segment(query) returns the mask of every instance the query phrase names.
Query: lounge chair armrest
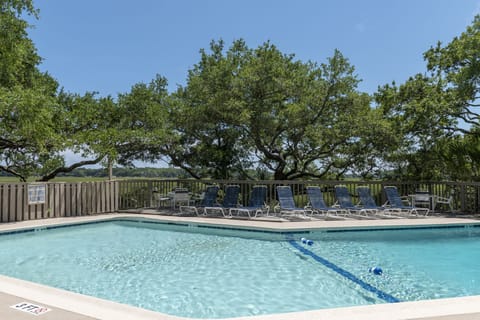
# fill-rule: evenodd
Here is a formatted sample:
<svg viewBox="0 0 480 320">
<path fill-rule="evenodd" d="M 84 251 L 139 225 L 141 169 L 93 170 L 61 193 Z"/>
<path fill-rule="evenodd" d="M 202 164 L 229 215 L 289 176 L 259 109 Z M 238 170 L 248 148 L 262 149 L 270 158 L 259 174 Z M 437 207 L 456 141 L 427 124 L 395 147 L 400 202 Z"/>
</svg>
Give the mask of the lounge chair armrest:
<svg viewBox="0 0 480 320">
<path fill-rule="evenodd" d="M 277 204 L 274 204 L 273 208 L 273 212 L 276 212 L 277 213 L 281 211 L 281 208 L 279 203 L 275 203 Z"/>
<path fill-rule="evenodd" d="M 407 205 L 411 205 L 411 197 L 407 196 L 401 196 L 400 198 L 403 202 L 409 204 Z"/>
<path fill-rule="evenodd" d="M 448 202 L 453 200 L 453 197 L 451 196 L 449 197 L 435 196 L 435 198 L 434 198 L 436 202 Z"/>
</svg>

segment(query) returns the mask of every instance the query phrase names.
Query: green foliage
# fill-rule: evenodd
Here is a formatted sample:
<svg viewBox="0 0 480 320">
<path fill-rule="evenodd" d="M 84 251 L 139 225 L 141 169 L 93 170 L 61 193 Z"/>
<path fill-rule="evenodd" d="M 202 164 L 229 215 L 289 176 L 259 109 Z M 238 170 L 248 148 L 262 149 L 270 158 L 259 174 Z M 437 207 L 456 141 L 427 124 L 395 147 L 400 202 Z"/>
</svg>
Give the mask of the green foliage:
<svg viewBox="0 0 480 320">
<path fill-rule="evenodd" d="M 167 91 L 167 81 L 164 77 L 158 76 L 148 84 L 141 83 L 134 85 L 129 93 L 119 95 L 117 105 L 117 119 L 114 124 L 117 137 L 117 142 L 115 145 L 115 156 L 118 157 L 118 162 L 123 165 L 132 165 L 132 160 L 155 161 L 161 158 L 162 154 L 158 151 L 169 137 L 170 127 L 168 122 L 166 121 L 169 111 L 170 98 Z"/>
<path fill-rule="evenodd" d="M 26 29 L 28 25 L 26 21 L 21 18 L 22 14 L 38 15 L 31 1 L 11 1 L 0 1 L 0 136 L 0 170 L 7 172 L 23 180 L 36 173 L 39 168 L 58 160 L 55 155 L 57 147 L 61 140 L 55 129 L 56 103 L 55 96 L 57 88 L 57 82 L 46 73 L 41 73 L 36 67 L 41 60 L 32 42 L 27 35 Z"/>
<path fill-rule="evenodd" d="M 141 83 L 133 85 L 130 91 L 116 97 L 98 97 L 96 93 L 69 93 L 59 90 L 57 81 L 47 73 L 40 72 L 38 68 L 41 59 L 27 33 L 28 24 L 22 17 L 30 15 L 38 19 L 38 11 L 31 0 L 0 0 L 0 171 L 24 181 L 32 177 L 45 181 L 70 172 L 85 172 L 78 168 L 88 164 L 100 164 L 111 167 L 116 163 L 129 167 L 137 160 L 154 162 L 162 159 L 196 178 L 238 179 L 253 178 L 273 178 L 279 180 L 318 178 L 338 179 L 350 174 L 365 178 L 382 177 L 419 180 L 446 179 L 479 180 L 480 146 L 479 134 L 480 52 L 480 16 L 459 36 L 446 45 L 439 43 L 424 54 L 428 73 L 414 75 L 402 84 L 388 84 L 380 87 L 374 96 L 375 108 L 370 96 L 358 91 L 359 79 L 348 59 L 337 50 L 325 63 L 301 62 L 291 54 L 285 54 L 269 42 L 250 49 L 243 40 L 234 41 L 228 49 L 222 41 L 212 41 L 208 50 L 200 49 L 200 60 L 188 73 L 187 84 L 169 95 L 166 78 L 157 75 L 149 84 Z M 72 151 L 86 159 L 66 166 L 65 151 Z M 141 174 L 154 176 L 156 172 L 147 170 Z"/>
<path fill-rule="evenodd" d="M 32 42 L 28 37 L 26 30 L 29 24 L 21 18 L 25 13 L 37 17 L 38 12 L 29 0 L 0 1 L 1 10 L 0 15 L 0 170 L 10 174 L 24 181 L 33 176 L 42 181 L 50 180 L 59 174 L 69 172 L 84 165 L 95 164 L 108 160 L 108 164 L 112 164 L 118 157 L 124 163 L 128 163 L 130 154 L 158 141 L 163 132 L 163 114 L 158 111 L 163 99 L 167 94 L 165 89 L 166 80 L 159 77 L 148 86 L 136 85 L 131 94 L 119 97 L 119 103 L 114 102 L 111 97 L 96 97 L 96 93 L 87 93 L 83 95 L 58 91 L 58 84 L 51 76 L 38 70 L 38 65 L 41 61 Z M 67 166 L 64 157 L 65 151 L 72 151 L 88 160 L 81 160 Z"/>
<path fill-rule="evenodd" d="M 438 165 L 438 156 L 436 146 L 440 143 L 444 143 L 446 138 L 450 136 L 449 132 L 445 128 L 455 125 L 455 119 L 448 116 L 449 105 L 444 99 L 442 91 L 439 87 L 436 79 L 417 74 L 398 87 L 394 84 L 385 86 L 379 89 L 375 96 L 376 101 L 385 119 L 390 121 L 397 137 L 396 142 L 385 156 L 385 160 L 395 169 L 395 177 L 412 178 L 426 180 L 439 178 Z"/>
<path fill-rule="evenodd" d="M 455 38 L 445 46 L 439 43 L 424 54 L 429 74 L 417 74 L 398 87 L 394 84 L 381 87 L 374 97 L 385 118 L 392 123 L 399 137 L 398 148 L 385 155 L 385 160 L 389 165 L 395 178 L 428 180 L 447 179 L 475 179 L 478 175 L 475 164 L 479 159 L 471 146 L 477 144 L 478 137 L 479 115 L 477 110 L 480 86 L 480 16 L 476 16 L 473 22 L 461 36 Z"/>
<path fill-rule="evenodd" d="M 27 22 L 21 18 L 25 13 L 37 17 L 38 11 L 33 8 L 32 1 L 11 1 L 0 1 L 0 170 L 11 174 L 24 181 L 33 176 L 37 176 L 39 180 L 45 181 L 51 179 L 61 172 L 67 172 L 83 165 L 97 163 L 103 159 L 105 155 L 111 153 L 109 146 L 117 137 L 111 129 L 115 109 L 111 99 L 96 99 L 93 94 L 81 95 L 58 92 L 58 84 L 51 76 L 38 70 L 38 65 L 41 60 L 37 53 L 33 43 L 28 37 L 26 30 L 28 26 Z M 86 157 L 94 157 L 94 160 L 82 161 L 66 167 L 63 153 L 67 150 L 73 150 Z"/>
<path fill-rule="evenodd" d="M 46 73 L 41 73 L 36 67 L 41 61 L 32 42 L 27 35 L 26 29 L 29 25 L 21 17 L 24 13 L 36 16 L 38 12 L 34 9 L 31 1 L 11 1 L 0 1 L 0 138 L 0 170 L 8 172 L 23 180 L 36 173 L 37 169 L 50 162 L 54 156 L 57 144 L 61 143 L 61 138 L 55 133 L 55 111 L 56 105 L 55 94 L 58 86 L 55 80 Z"/>
<path fill-rule="evenodd" d="M 28 37 L 27 31 L 28 23 L 19 17 L 24 13 L 37 16 L 37 12 L 34 8 L 31 0 L 1 0 L 0 4 L 0 86 L 3 88 L 11 88 L 16 86 L 20 86 L 26 88 L 31 88 L 37 80 L 37 78 L 42 76 L 36 68 L 42 59 L 37 54 L 33 43 Z"/>
<path fill-rule="evenodd" d="M 438 150 L 440 155 L 441 164 L 445 167 L 443 178 L 447 178 L 451 180 L 464 181 L 480 181 L 480 133 L 478 128 L 472 130 L 472 134 L 464 136 L 455 136 L 446 143 Z"/>
<path fill-rule="evenodd" d="M 238 40 L 226 51 L 222 41 L 212 42 L 209 53 L 202 49 L 200 62 L 189 71 L 188 84 L 176 92 L 170 120 L 175 124 L 175 138 L 162 151 L 172 159 L 172 164 L 182 167 L 196 177 L 230 178 L 235 177 L 251 177 L 251 169 L 255 167 L 273 172 L 275 180 L 294 179 L 306 177 L 324 177 L 335 174 L 341 175 L 353 166 L 360 171 L 371 171 L 374 156 L 367 156 L 382 145 L 376 144 L 370 121 L 380 120 L 369 107 L 370 97 L 355 90 L 359 81 L 354 74 L 354 69 L 337 50 L 327 63 L 319 66 L 311 62 L 294 61 L 294 55 L 285 55 L 268 42 L 255 49 L 248 48 L 243 40 Z M 376 128 L 385 128 L 383 123 Z"/>
<path fill-rule="evenodd" d="M 478 101 L 480 90 L 480 15 L 477 15 L 470 26 L 459 37 L 455 37 L 450 43 L 443 47 L 441 43 L 427 51 L 424 56 L 428 63 L 428 69 L 434 73 L 441 81 L 442 90 L 445 97 L 450 103 L 449 115 L 464 122 L 469 125 L 478 127 L 479 123 L 479 115 L 477 110 L 479 106 Z M 469 130 L 458 126 L 447 128 L 469 134 Z"/>
<path fill-rule="evenodd" d="M 236 125 L 239 112 L 238 100 L 233 90 L 237 70 L 241 67 L 242 60 L 250 53 L 242 41 L 238 41 L 225 57 L 223 53 L 223 41 L 211 43 L 211 55 L 201 50 L 201 61 L 189 72 L 187 88 L 180 88 L 174 95 L 170 120 L 175 126 L 174 134 L 171 135 L 172 139 L 162 150 L 170 157 L 172 164 L 181 167 L 195 177 L 232 178 L 236 175 L 245 176 L 244 167 L 250 166 L 247 158 L 249 146 L 240 142 L 241 132 Z"/>
</svg>

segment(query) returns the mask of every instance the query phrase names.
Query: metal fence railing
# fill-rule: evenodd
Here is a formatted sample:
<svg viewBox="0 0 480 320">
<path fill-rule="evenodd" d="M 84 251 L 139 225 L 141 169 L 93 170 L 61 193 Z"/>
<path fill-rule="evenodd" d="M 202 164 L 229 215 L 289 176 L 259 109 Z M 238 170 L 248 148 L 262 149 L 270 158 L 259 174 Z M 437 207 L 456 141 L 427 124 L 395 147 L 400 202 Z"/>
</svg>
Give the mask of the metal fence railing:
<svg viewBox="0 0 480 320">
<path fill-rule="evenodd" d="M 413 194 L 416 190 L 428 191 L 429 194 L 447 198 L 452 196 L 454 210 L 459 213 L 471 214 L 480 212 L 480 183 L 448 182 L 421 182 L 409 181 L 405 182 L 391 181 L 326 181 L 322 180 L 286 181 L 265 180 L 261 181 L 237 180 L 216 180 L 169 179 L 165 180 L 125 180 L 119 181 L 119 209 L 149 208 L 155 206 L 154 192 L 166 194 L 176 188 L 186 188 L 195 194 L 201 193 L 207 185 L 216 184 L 222 191 L 227 184 L 236 184 L 240 186 L 240 193 L 239 200 L 241 204 L 247 204 L 251 188 L 255 185 L 260 184 L 267 186 L 267 202 L 271 205 L 276 204 L 276 185 L 287 185 L 291 186 L 297 205 L 302 206 L 307 204 L 306 186 L 312 185 L 321 187 L 327 204 L 331 205 L 335 203 L 334 186 L 339 184 L 346 185 L 353 197 L 356 197 L 356 187 L 362 185 L 369 186 L 372 194 L 378 204 L 386 203 L 386 197 L 383 190 L 384 186 L 395 185 L 401 195 Z M 448 209 L 440 206 L 436 210 Z"/>
</svg>

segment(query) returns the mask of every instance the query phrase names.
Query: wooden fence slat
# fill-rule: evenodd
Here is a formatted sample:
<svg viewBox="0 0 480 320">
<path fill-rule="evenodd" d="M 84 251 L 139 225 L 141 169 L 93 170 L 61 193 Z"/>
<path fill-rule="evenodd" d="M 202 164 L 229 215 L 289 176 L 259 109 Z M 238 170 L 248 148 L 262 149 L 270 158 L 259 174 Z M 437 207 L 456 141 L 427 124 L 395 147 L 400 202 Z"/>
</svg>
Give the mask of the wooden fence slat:
<svg viewBox="0 0 480 320">
<path fill-rule="evenodd" d="M 2 194 L 1 192 L 2 200 L 2 222 L 8 222 L 9 220 L 9 206 L 8 197 L 9 187 L 7 184 L 3 184 L 5 185 L 2 185 Z"/>
<path fill-rule="evenodd" d="M 59 197 L 60 207 L 59 205 L 60 211 L 60 215 L 61 217 L 65 217 L 66 215 L 65 196 L 65 184 L 63 183 L 61 184 L 59 184 Z"/>
<path fill-rule="evenodd" d="M 83 215 L 82 212 L 82 208 L 81 187 L 81 183 L 76 183 L 75 186 L 76 190 L 75 199 L 76 197 L 75 203 L 76 201 L 76 215 L 79 216 Z"/>
<path fill-rule="evenodd" d="M 46 196 L 47 203 L 47 207 L 48 217 L 53 218 L 54 216 L 54 185 L 52 184 L 48 184 L 47 187 L 47 198 Z"/>
<path fill-rule="evenodd" d="M 72 215 L 71 208 L 71 185 L 69 184 L 65 184 L 64 186 L 65 192 L 65 216 L 69 217 Z"/>
<path fill-rule="evenodd" d="M 115 194 L 114 205 L 114 210 L 115 212 L 118 211 L 119 207 L 120 199 L 120 185 L 118 181 L 115 181 L 114 183 L 115 187 L 114 196 Z"/>
<path fill-rule="evenodd" d="M 103 212 L 109 213 L 111 209 L 110 208 L 110 199 L 111 195 L 110 190 L 110 182 L 106 182 L 104 185 L 104 193 L 105 207 L 105 211 Z"/>
<path fill-rule="evenodd" d="M 113 208 L 114 190 L 114 183 L 113 181 L 109 181 L 108 183 L 107 194 L 108 212 L 113 212 Z"/>
<path fill-rule="evenodd" d="M 106 198 L 105 194 L 106 188 L 105 189 L 106 185 L 104 182 L 103 184 L 97 183 L 97 187 L 99 191 L 98 193 L 100 196 L 99 202 L 100 208 L 100 210 L 96 212 L 98 213 L 102 213 L 106 212 Z"/>
<path fill-rule="evenodd" d="M 16 193 L 16 185 L 9 185 L 9 199 L 8 197 L 9 205 L 9 222 L 17 221 L 16 220 L 16 214 L 17 216 L 16 207 L 16 203 L 15 199 Z"/>
<path fill-rule="evenodd" d="M 81 186 L 81 204 L 83 215 L 88 215 L 88 209 L 86 204 L 87 200 L 87 194 L 86 183 L 82 183 Z"/>
<path fill-rule="evenodd" d="M 61 186 L 60 184 L 56 184 L 55 187 L 55 196 L 54 200 L 55 208 L 55 217 L 61 217 L 61 205 L 60 200 L 61 202 L 60 192 Z"/>
<path fill-rule="evenodd" d="M 16 213 L 16 221 L 22 221 L 24 220 L 25 212 L 26 209 L 24 205 L 24 192 L 26 192 L 26 185 L 22 184 L 18 185 L 16 185 L 16 197 L 15 201 L 16 203 L 15 207 Z"/>
<path fill-rule="evenodd" d="M 110 212 L 115 212 L 116 210 L 115 206 L 115 202 L 117 198 L 116 197 L 116 183 L 115 181 L 111 181 L 110 184 L 110 194 L 112 195 L 110 198 Z"/>
<path fill-rule="evenodd" d="M 87 200 L 88 204 L 88 213 L 89 215 L 94 214 L 95 210 L 96 210 L 95 205 L 95 187 L 94 183 L 89 183 L 87 184 L 88 192 L 88 196 Z"/>
<path fill-rule="evenodd" d="M 77 216 L 76 211 L 76 184 L 72 183 L 70 184 L 69 185 L 70 193 L 70 197 L 68 197 L 70 200 L 70 212 L 71 216 Z"/>
<path fill-rule="evenodd" d="M 101 196 L 99 188 L 97 183 L 93 183 L 92 186 L 92 191 L 93 191 L 92 195 L 94 196 L 92 199 L 92 214 L 97 214 L 95 213 L 100 212 L 101 204 Z"/>
<path fill-rule="evenodd" d="M 46 203 L 42 203 L 41 205 L 40 203 L 40 212 L 41 218 L 48 218 L 48 213 L 46 209 Z"/>
<path fill-rule="evenodd" d="M 83 209 L 84 215 L 89 215 L 91 212 L 90 203 L 89 198 L 90 200 L 90 183 L 84 182 L 86 183 L 82 183 L 83 201 Z"/>
<path fill-rule="evenodd" d="M 36 205 L 27 205 L 26 209 L 25 210 L 25 214 L 23 219 L 21 220 L 33 220 L 37 219 L 36 212 Z"/>
</svg>

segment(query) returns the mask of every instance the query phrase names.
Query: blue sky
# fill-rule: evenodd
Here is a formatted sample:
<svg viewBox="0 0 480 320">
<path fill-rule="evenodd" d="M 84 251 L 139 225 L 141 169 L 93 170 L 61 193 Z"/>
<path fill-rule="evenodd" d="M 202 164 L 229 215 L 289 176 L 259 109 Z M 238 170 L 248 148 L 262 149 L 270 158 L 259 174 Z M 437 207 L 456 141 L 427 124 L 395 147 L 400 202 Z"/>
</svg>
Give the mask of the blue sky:
<svg viewBox="0 0 480 320">
<path fill-rule="evenodd" d="M 188 71 L 200 60 L 199 49 L 208 47 L 212 40 L 223 39 L 228 47 L 235 40 L 243 38 L 249 47 L 254 48 L 269 40 L 285 54 L 294 54 L 298 60 L 324 63 L 337 48 L 353 65 L 361 82 L 358 89 L 372 94 L 380 86 L 394 81 L 401 83 L 416 73 L 425 72 L 423 53 L 438 42 L 447 43 L 462 33 L 480 11 L 480 0 L 250 0 L 80 0 L 33 0 L 40 11 L 40 19 L 31 23 L 36 26 L 28 32 L 43 60 L 40 69 L 49 72 L 69 92 L 82 94 L 88 91 L 95 91 L 104 96 L 128 92 L 133 85 L 140 82 L 149 83 L 157 73 L 169 79 L 169 91 L 174 91 L 178 85 L 185 85 Z M 67 163 L 78 160 L 79 156 L 66 152 Z M 150 164 L 136 163 L 137 166 L 165 166 L 165 163 Z"/>
<path fill-rule="evenodd" d="M 176 90 L 177 85 L 185 85 L 188 70 L 199 61 L 199 49 L 208 48 L 211 40 L 223 39 L 228 46 L 236 39 L 243 38 L 249 47 L 254 48 L 269 40 L 285 54 L 294 54 L 298 60 L 322 63 L 338 49 L 348 58 L 362 81 L 358 89 L 372 94 L 381 85 L 395 81 L 401 83 L 414 74 L 426 71 L 422 54 L 438 42 L 447 43 L 462 33 L 480 11 L 480 0 L 348 0 L 298 0 L 294 1 L 276 0 L 128 0 L 38 0 L 34 3 L 40 10 L 40 19 L 31 22 L 36 26 L 28 32 L 44 60 L 39 69 L 49 72 L 68 91 L 82 94 L 88 91 L 97 91 L 102 96 L 128 92 L 136 82 L 149 82 L 157 73 L 168 78 L 170 91 Z"/>
</svg>

